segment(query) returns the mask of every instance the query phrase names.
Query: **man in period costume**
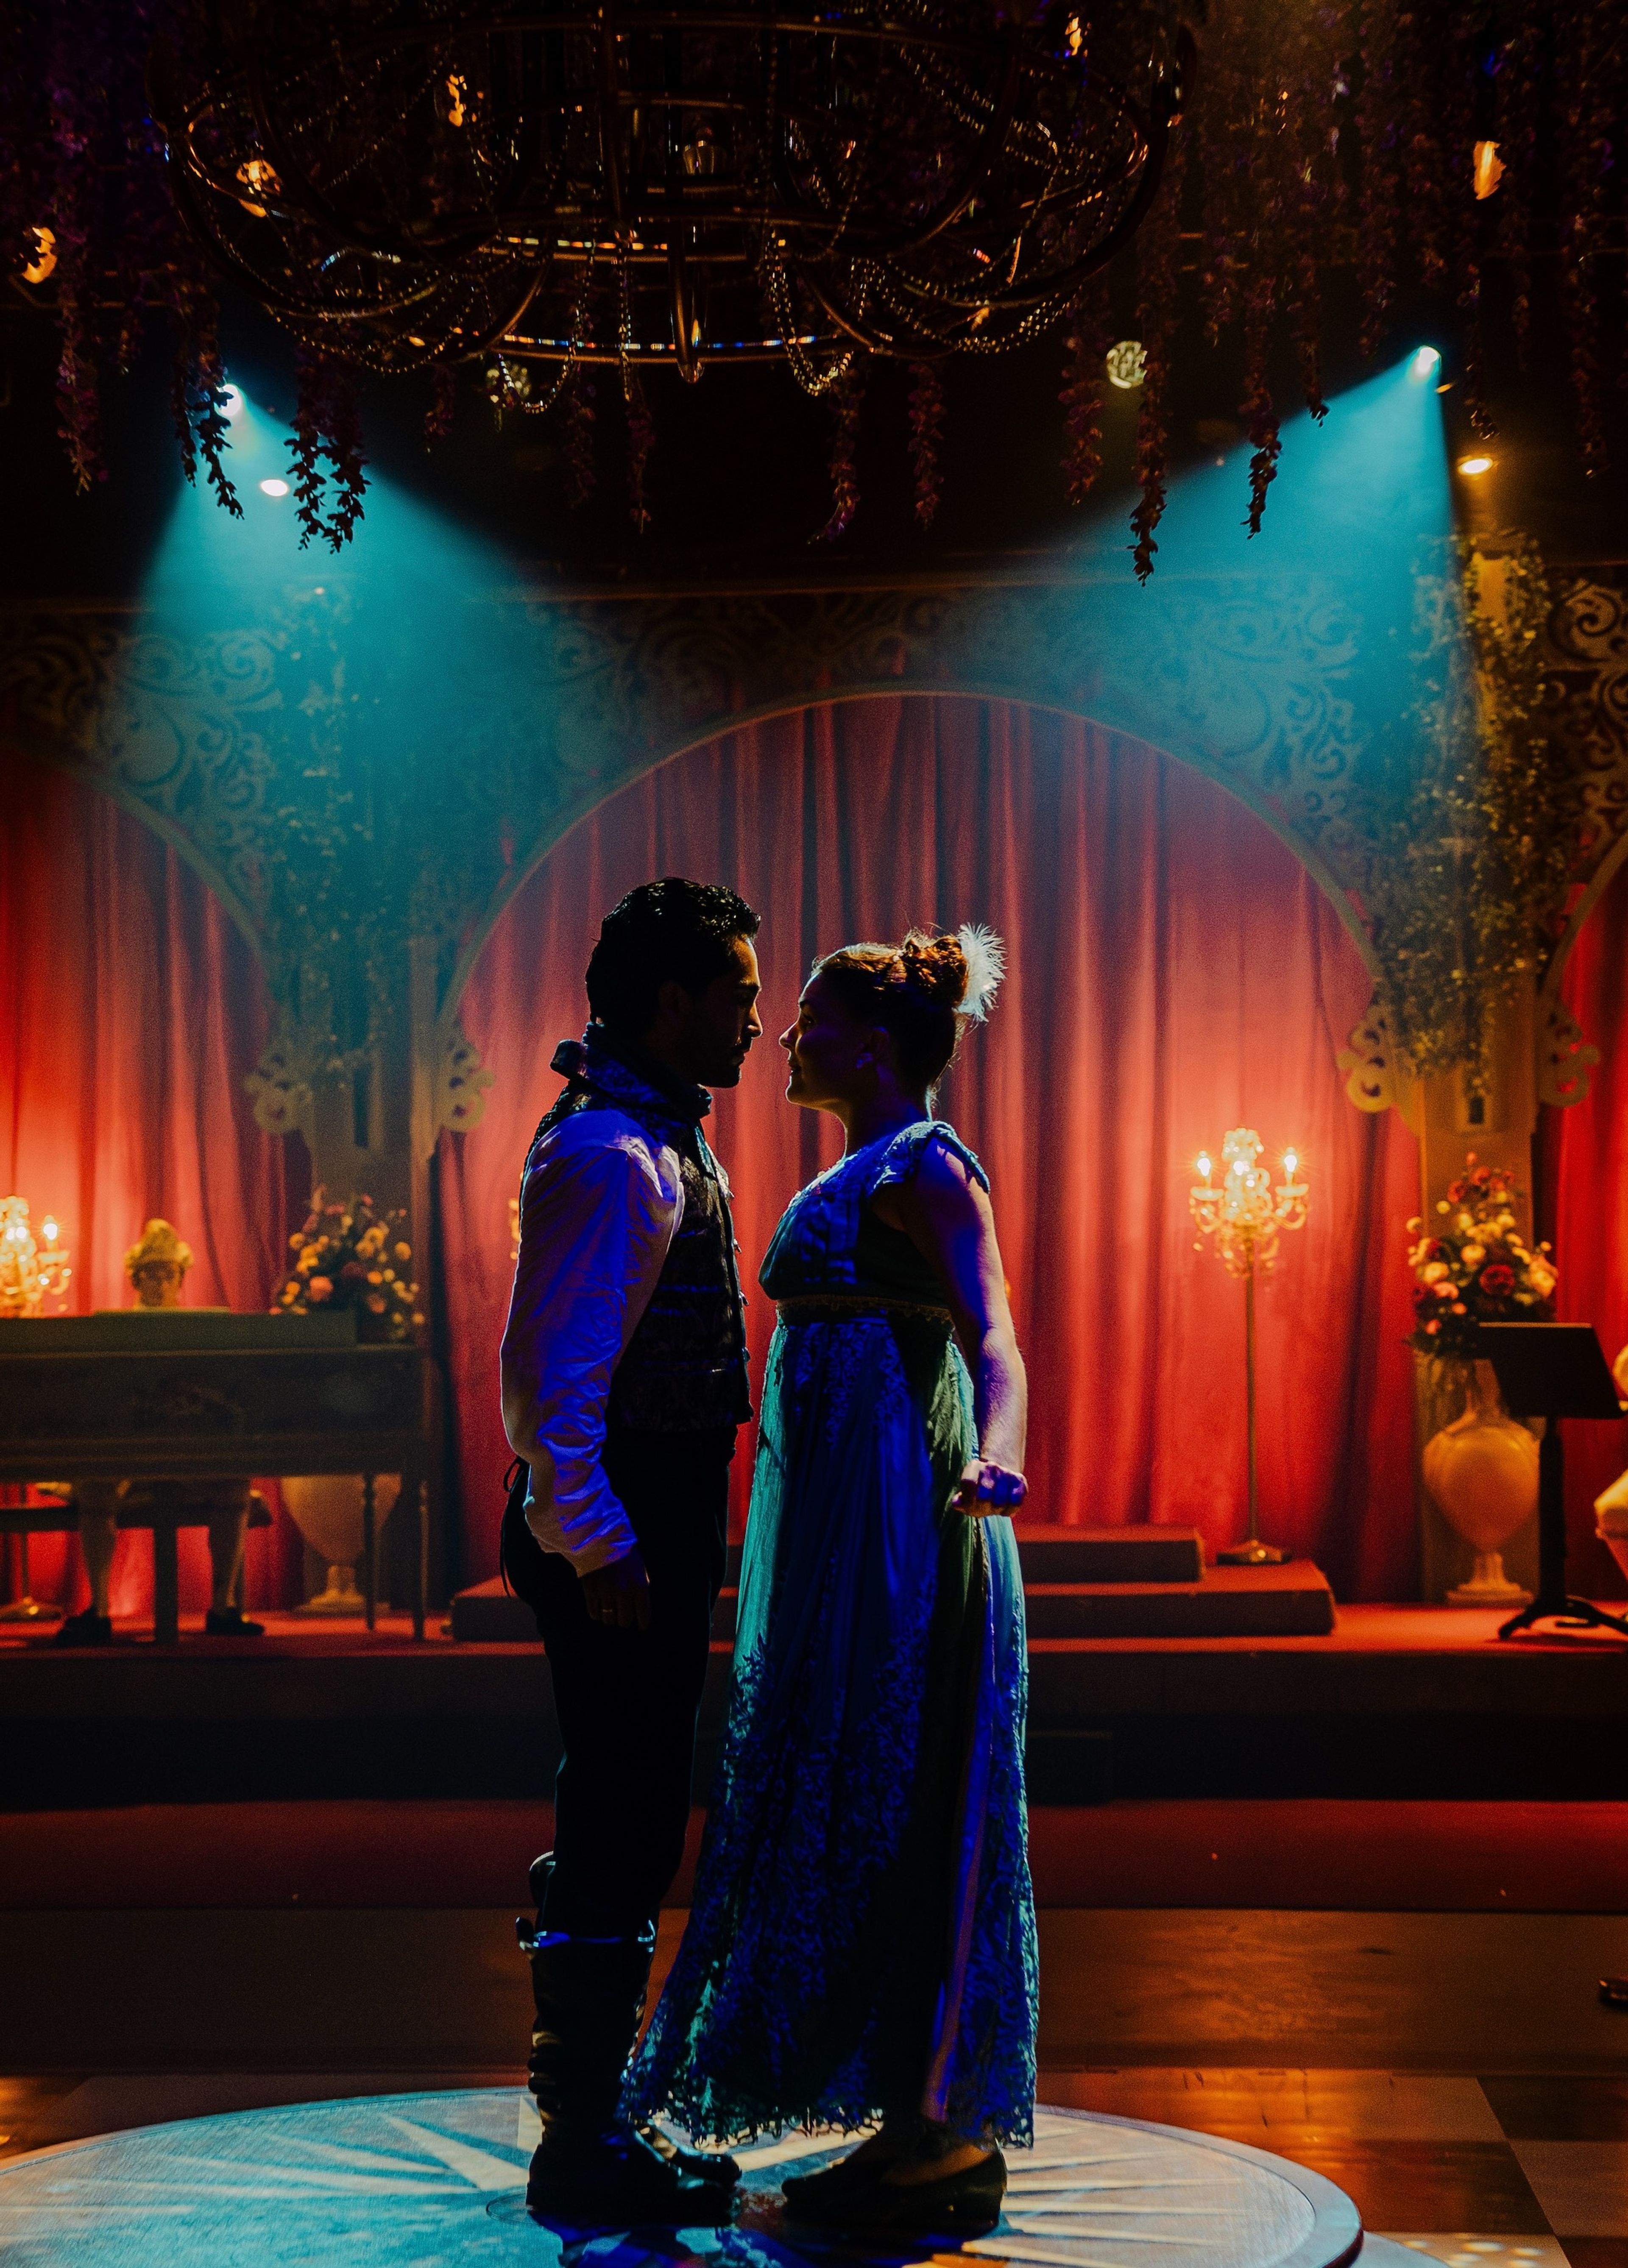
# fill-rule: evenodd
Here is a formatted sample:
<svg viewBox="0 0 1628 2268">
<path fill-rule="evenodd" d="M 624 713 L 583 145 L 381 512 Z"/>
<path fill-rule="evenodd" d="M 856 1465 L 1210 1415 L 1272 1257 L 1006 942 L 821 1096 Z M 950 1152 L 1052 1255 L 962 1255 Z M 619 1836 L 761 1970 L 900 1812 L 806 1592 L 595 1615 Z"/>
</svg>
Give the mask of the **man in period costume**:
<svg viewBox="0 0 1628 2268">
<path fill-rule="evenodd" d="M 748 1415 L 744 1321 L 726 1179 L 701 1131 L 713 1087 L 733 1086 L 760 1029 L 755 911 L 726 888 L 671 878 L 635 888 L 607 916 L 586 974 L 591 1020 L 581 1042 L 563 1042 L 552 1063 L 568 1084 L 539 1127 L 524 1171 L 516 1278 L 501 1357 L 505 1429 L 520 1466 L 504 1519 L 503 1564 L 516 1591 L 533 1607 L 549 1657 L 564 1752 L 556 1783 L 555 1847 L 531 1869 L 539 1920 L 528 1944 L 536 2007 L 530 2079 L 543 2130 L 527 2184 L 533 2211 L 578 2223 L 662 2220 L 704 2225 L 726 2206 L 733 2162 L 674 2149 L 654 2128 L 636 2132 L 618 2115 L 616 2098 L 644 2007 L 659 1904 L 682 1859 L 696 1725 L 714 1608 L 724 1575 L 729 1469 L 738 1426 Z"/>
</svg>

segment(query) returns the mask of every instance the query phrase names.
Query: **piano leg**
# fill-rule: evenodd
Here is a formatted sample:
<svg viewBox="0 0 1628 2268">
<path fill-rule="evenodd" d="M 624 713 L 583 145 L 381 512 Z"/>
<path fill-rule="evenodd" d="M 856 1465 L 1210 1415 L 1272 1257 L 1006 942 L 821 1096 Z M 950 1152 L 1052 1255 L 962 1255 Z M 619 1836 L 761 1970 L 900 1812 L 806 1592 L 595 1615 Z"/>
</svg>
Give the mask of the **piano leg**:
<svg viewBox="0 0 1628 2268">
<path fill-rule="evenodd" d="M 411 1476 L 403 1475 L 403 1488 L 410 1486 L 414 1495 L 416 1515 L 417 1540 L 416 1567 L 413 1609 L 415 1638 L 421 1640 L 424 1638 L 427 1604 L 429 1539 L 428 1487 L 426 1475 L 416 1470 Z"/>
<path fill-rule="evenodd" d="M 153 1565 L 154 1646 L 173 1646 L 178 1643 L 179 1632 L 178 1622 L 179 1602 L 177 1529 L 173 1521 L 163 1520 L 154 1513 L 152 1530 Z"/>
<path fill-rule="evenodd" d="M 371 1632 L 375 1630 L 377 1612 L 377 1556 L 375 1476 L 371 1471 L 363 1476 L 363 1552 L 366 1629 Z"/>
</svg>

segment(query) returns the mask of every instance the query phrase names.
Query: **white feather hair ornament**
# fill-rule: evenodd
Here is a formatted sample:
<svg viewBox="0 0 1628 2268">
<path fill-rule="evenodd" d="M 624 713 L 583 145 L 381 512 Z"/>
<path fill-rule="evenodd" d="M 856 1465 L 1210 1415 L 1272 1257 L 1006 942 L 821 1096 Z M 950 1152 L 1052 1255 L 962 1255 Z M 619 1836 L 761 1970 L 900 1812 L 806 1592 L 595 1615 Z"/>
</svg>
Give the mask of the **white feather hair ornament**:
<svg viewBox="0 0 1628 2268">
<path fill-rule="evenodd" d="M 979 1023 L 985 1021 L 1006 972 L 1006 950 L 1003 941 L 986 924 L 964 924 L 956 934 L 967 963 L 968 986 L 958 1012 Z"/>
</svg>

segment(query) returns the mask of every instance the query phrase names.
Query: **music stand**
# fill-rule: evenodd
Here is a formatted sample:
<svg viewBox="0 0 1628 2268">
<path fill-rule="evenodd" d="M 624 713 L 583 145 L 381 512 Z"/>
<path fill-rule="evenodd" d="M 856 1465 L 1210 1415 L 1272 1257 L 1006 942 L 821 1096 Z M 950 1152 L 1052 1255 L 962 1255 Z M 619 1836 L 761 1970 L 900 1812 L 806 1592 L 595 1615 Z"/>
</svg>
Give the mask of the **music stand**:
<svg viewBox="0 0 1628 2268">
<path fill-rule="evenodd" d="M 1539 1464 L 1539 1581 L 1536 1597 L 1499 1629 L 1500 1639 L 1550 1617 L 1576 1627 L 1605 1626 L 1628 1638 L 1628 1621 L 1567 1594 L 1565 1577 L 1565 1536 L 1563 1451 L 1558 1421 L 1570 1418 L 1615 1419 L 1624 1415 L 1613 1377 L 1595 1329 L 1590 1325 L 1549 1322 L 1481 1323 L 1478 1334 L 1480 1353 L 1493 1367 L 1506 1407 L 1514 1417 L 1545 1418 Z"/>
</svg>

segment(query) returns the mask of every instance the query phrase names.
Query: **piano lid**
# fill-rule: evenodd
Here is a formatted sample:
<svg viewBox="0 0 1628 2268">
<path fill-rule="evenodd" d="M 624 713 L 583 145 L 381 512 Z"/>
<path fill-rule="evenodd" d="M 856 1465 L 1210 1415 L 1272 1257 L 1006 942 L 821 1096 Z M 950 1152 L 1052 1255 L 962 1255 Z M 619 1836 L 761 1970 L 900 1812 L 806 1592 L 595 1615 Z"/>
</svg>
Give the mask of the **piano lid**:
<svg viewBox="0 0 1628 2268">
<path fill-rule="evenodd" d="M 349 1348 L 357 1345 L 356 1313 L 350 1309 L 302 1314 L 258 1312 L 240 1313 L 223 1308 L 134 1308 L 93 1312 L 91 1315 L 0 1319 L 0 1355 L 299 1351 Z"/>
</svg>

